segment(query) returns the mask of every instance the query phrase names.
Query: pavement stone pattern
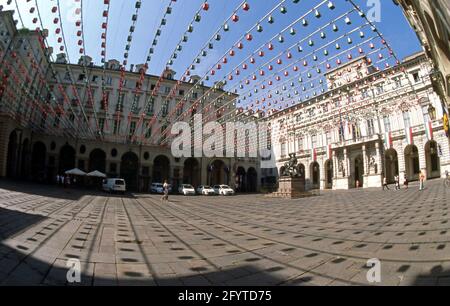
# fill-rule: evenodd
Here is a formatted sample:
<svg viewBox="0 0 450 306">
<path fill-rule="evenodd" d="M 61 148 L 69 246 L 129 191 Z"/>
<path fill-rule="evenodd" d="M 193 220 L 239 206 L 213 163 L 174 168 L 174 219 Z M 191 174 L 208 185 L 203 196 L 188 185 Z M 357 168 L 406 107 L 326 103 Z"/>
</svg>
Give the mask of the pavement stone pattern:
<svg viewBox="0 0 450 306">
<path fill-rule="evenodd" d="M 169 203 L 162 203 L 158 195 L 138 195 L 117 196 L 88 191 L 62 189 L 57 187 L 0 181 L 0 285 L 68 285 L 66 264 L 69 259 L 78 259 L 81 264 L 81 285 L 89 286 L 132 285 L 140 286 L 215 285 L 235 286 L 282 285 L 297 286 L 320 285 L 450 285 L 450 255 L 449 190 L 445 188 L 441 180 L 427 182 L 425 191 L 420 192 L 414 183 L 409 190 L 387 191 L 376 189 L 341 191 L 325 191 L 316 197 L 292 200 L 267 198 L 262 195 L 239 195 L 231 197 L 193 197 L 171 196 Z M 371 284 L 367 281 L 367 259 L 376 258 L 381 261 L 381 283 Z"/>
</svg>

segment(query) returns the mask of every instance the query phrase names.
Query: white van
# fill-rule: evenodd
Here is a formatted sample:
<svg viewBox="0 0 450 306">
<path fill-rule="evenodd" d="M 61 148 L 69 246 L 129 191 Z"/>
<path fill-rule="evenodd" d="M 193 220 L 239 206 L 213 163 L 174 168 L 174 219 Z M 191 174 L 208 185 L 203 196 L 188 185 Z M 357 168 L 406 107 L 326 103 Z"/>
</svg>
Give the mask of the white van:
<svg viewBox="0 0 450 306">
<path fill-rule="evenodd" d="M 116 179 L 107 179 L 103 180 L 103 190 L 109 192 L 113 193 L 115 192 L 119 192 L 123 194 L 126 192 L 126 185 L 125 181 L 126 180 L 114 178 Z"/>
</svg>

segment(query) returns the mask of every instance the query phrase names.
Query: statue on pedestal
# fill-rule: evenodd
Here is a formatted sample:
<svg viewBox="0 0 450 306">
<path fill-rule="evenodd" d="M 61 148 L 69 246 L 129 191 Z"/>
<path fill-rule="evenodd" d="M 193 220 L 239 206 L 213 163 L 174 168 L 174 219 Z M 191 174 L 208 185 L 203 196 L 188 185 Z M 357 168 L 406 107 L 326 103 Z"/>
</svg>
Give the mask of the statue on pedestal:
<svg viewBox="0 0 450 306">
<path fill-rule="evenodd" d="M 297 168 L 298 162 L 295 152 L 288 155 L 290 157 L 289 161 L 284 164 L 284 169 L 283 173 L 281 173 L 282 176 L 287 177 L 296 177 L 298 174 Z"/>
</svg>

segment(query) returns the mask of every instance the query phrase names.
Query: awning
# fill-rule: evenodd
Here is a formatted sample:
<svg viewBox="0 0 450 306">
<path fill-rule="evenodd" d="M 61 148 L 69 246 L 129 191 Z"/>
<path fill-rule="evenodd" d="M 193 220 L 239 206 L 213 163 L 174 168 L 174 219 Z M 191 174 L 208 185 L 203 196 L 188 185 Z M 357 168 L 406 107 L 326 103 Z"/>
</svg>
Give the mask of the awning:
<svg viewBox="0 0 450 306">
<path fill-rule="evenodd" d="M 91 172 L 86 175 L 89 177 L 105 178 L 107 177 L 107 175 L 101 172 L 96 170 L 96 171 Z"/>
<path fill-rule="evenodd" d="M 85 176 L 86 174 L 85 172 L 77 168 L 71 170 L 69 170 L 65 172 L 65 174 L 70 175 L 81 176 Z"/>
</svg>

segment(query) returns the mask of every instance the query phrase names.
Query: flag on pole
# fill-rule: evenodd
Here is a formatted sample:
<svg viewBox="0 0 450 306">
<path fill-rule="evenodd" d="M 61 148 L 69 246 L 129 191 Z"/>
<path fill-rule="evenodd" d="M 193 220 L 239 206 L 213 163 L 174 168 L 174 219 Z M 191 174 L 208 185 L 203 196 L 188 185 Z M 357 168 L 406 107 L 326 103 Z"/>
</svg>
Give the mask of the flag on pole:
<svg viewBox="0 0 450 306">
<path fill-rule="evenodd" d="M 390 132 L 386 132 L 384 135 L 384 141 L 385 149 L 388 150 L 392 148 L 393 144 L 392 137 L 392 133 Z"/>
<path fill-rule="evenodd" d="M 329 145 L 327 147 L 327 159 L 330 160 L 332 159 L 332 147 L 333 146 Z"/>
<path fill-rule="evenodd" d="M 314 147 L 311 151 L 311 155 L 313 159 L 314 162 L 317 161 L 317 151 Z"/>
<path fill-rule="evenodd" d="M 426 134 L 427 138 L 429 141 L 433 140 L 433 128 L 432 123 L 433 122 L 429 121 L 425 123 Z"/>
<path fill-rule="evenodd" d="M 412 127 L 407 127 L 406 126 L 405 131 L 406 138 L 408 145 L 412 145 L 413 143 L 413 132 Z"/>
</svg>

